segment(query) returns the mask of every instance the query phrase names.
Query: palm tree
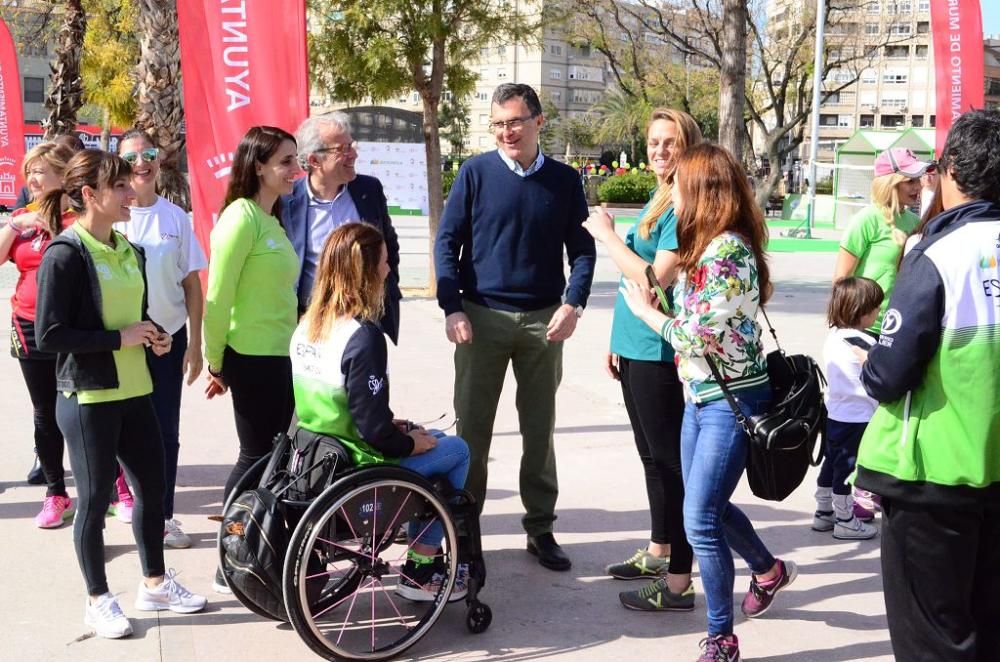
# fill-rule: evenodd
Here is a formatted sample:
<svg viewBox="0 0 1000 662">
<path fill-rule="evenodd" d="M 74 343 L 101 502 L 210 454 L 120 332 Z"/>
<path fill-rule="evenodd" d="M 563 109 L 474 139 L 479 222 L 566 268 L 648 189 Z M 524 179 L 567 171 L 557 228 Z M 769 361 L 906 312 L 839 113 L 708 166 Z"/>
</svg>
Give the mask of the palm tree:
<svg viewBox="0 0 1000 662">
<path fill-rule="evenodd" d="M 190 189 L 180 169 L 184 141 L 182 129 L 184 119 L 180 81 L 181 75 L 176 0 L 138 0 L 140 36 L 140 61 L 137 69 L 138 81 L 138 112 L 135 124 L 149 133 L 162 150 L 163 157 L 158 184 L 160 194 L 186 210 L 190 210 Z"/>
<path fill-rule="evenodd" d="M 644 98 L 631 95 L 620 88 L 608 93 L 591 109 L 599 115 L 594 136 L 596 143 L 627 146 L 630 158 L 634 160 L 637 153 L 637 147 L 644 139 L 644 132 L 654 105 Z"/>
<path fill-rule="evenodd" d="M 56 61 L 50 64 L 51 74 L 49 91 L 45 104 L 50 114 L 43 122 L 46 140 L 58 135 L 73 133 L 77 124 L 77 114 L 82 105 L 83 86 L 80 73 L 81 57 L 86 29 L 86 17 L 81 0 L 66 0 L 62 25 L 57 37 Z"/>
</svg>

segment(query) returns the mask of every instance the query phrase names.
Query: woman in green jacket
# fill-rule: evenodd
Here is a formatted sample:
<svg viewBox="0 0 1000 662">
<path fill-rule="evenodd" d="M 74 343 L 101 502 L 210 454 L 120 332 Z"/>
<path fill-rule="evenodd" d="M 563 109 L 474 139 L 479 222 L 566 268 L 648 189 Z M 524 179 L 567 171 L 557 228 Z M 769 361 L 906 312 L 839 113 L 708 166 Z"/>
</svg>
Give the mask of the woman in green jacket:
<svg viewBox="0 0 1000 662">
<path fill-rule="evenodd" d="M 231 388 L 236 427 L 240 447 L 239 456 L 225 486 L 225 497 L 252 464 L 270 451 L 275 434 L 287 430 L 294 405 L 288 345 L 297 322 L 296 284 L 299 273 L 299 261 L 280 221 L 280 196 L 291 193 L 293 182 L 300 173 L 293 136 L 279 128 L 260 126 L 249 129 L 237 148 L 223 210 L 211 234 L 211 253 L 204 319 L 205 358 L 209 373 L 206 395 L 211 398 Z"/>
</svg>

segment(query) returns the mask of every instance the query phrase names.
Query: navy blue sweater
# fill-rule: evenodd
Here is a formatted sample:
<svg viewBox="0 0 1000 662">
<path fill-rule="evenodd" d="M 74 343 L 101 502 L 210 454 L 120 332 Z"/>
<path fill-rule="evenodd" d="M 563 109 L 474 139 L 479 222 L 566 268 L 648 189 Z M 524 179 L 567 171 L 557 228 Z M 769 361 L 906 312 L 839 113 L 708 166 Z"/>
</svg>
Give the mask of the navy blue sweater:
<svg viewBox="0 0 1000 662">
<path fill-rule="evenodd" d="M 526 177 L 518 176 L 506 165 L 496 151 L 470 158 L 462 165 L 448 197 L 435 245 L 438 303 L 447 315 L 462 311 L 462 298 L 490 308 L 509 311 L 528 311 L 541 309 L 561 302 L 565 291 L 565 303 L 585 306 L 590 293 L 596 258 L 595 242 L 582 225 L 589 212 L 578 172 L 568 166 L 547 157 L 539 170 Z M 564 246 L 571 270 L 567 287 L 563 264 Z"/>
</svg>

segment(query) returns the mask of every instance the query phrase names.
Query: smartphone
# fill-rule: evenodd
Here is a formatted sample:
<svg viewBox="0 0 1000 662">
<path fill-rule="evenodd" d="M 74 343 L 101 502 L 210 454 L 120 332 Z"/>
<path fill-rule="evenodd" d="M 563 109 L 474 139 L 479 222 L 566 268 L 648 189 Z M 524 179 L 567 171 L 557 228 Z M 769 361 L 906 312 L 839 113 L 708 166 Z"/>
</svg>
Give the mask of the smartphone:
<svg viewBox="0 0 1000 662">
<path fill-rule="evenodd" d="M 667 298 L 655 275 L 652 265 L 648 265 L 645 270 L 645 274 L 649 285 L 655 292 L 660 302 L 662 308 L 665 313 L 669 315 L 671 314 L 671 307 Z"/>
</svg>

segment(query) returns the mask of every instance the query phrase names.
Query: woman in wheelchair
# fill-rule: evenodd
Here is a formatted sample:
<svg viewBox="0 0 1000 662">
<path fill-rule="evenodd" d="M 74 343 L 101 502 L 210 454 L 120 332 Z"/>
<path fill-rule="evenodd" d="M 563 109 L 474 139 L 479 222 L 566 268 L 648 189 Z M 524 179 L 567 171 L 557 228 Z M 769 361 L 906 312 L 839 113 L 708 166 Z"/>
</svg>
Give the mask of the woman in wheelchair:
<svg viewBox="0 0 1000 662">
<path fill-rule="evenodd" d="M 292 336 L 290 352 L 292 361 L 295 405 L 299 429 L 340 439 L 357 466 L 396 464 L 426 477 L 443 475 L 454 489 L 463 489 L 469 467 L 469 451 L 464 439 L 395 419 L 389 405 L 389 388 L 386 341 L 378 322 L 382 315 L 384 282 L 389 272 L 386 249 L 381 233 L 371 225 L 352 221 L 331 233 L 321 255 L 310 305 Z M 433 601 L 447 573 L 440 548 L 445 529 L 438 518 L 429 522 L 410 521 L 407 527 L 408 549 L 395 594 L 414 601 Z M 460 567 L 449 601 L 461 600 L 466 594 L 466 572 Z"/>
</svg>

